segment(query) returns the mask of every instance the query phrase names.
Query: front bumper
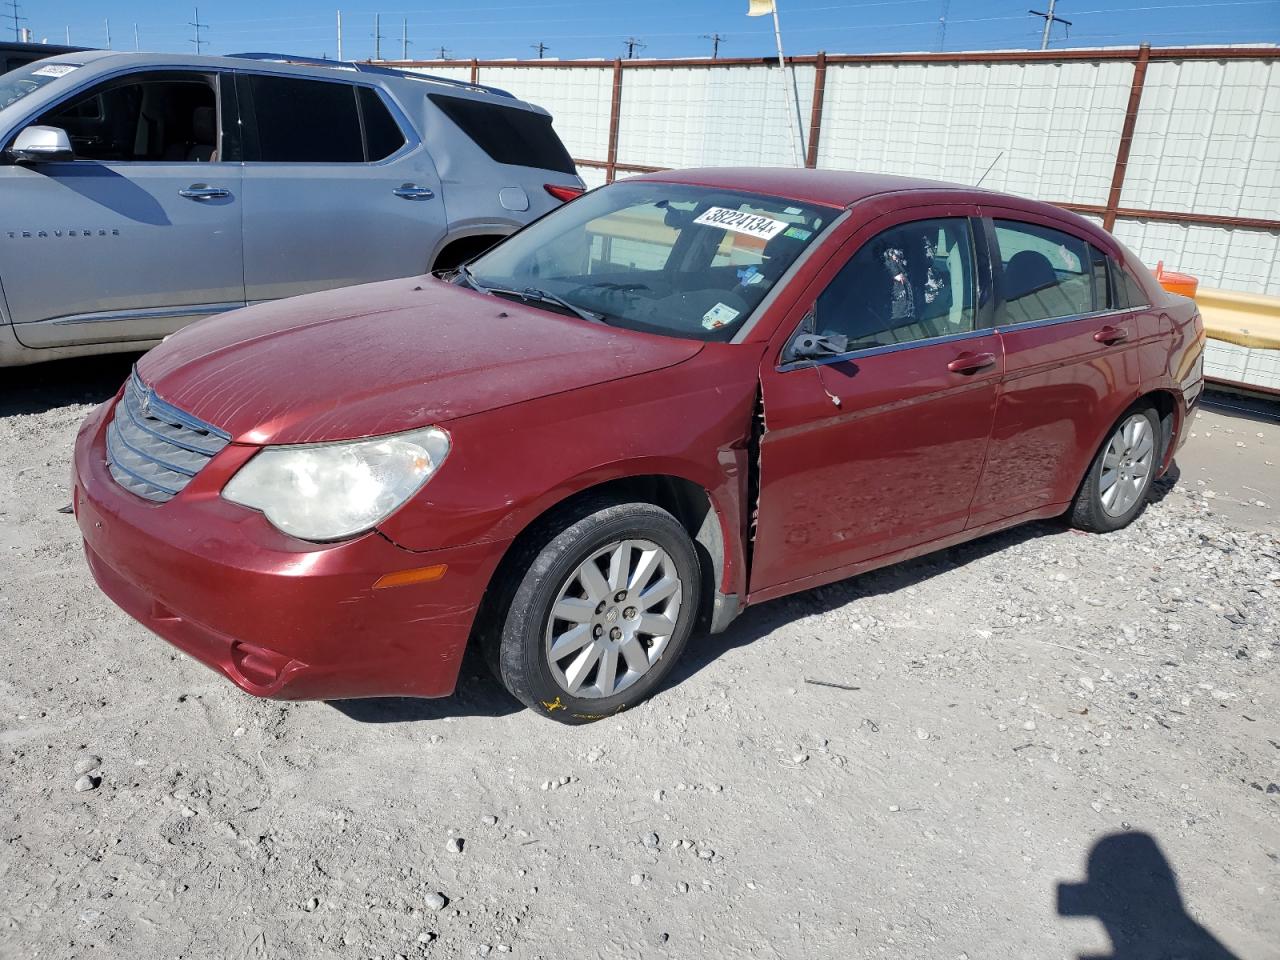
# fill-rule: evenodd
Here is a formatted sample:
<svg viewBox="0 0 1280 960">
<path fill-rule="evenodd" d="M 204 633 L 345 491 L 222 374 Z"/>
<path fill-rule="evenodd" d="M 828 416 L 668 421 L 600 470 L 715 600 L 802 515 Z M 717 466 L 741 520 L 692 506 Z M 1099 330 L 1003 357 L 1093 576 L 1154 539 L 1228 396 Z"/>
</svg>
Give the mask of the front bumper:
<svg viewBox="0 0 1280 960">
<path fill-rule="evenodd" d="M 441 697 L 452 694 L 475 612 L 506 543 L 488 542 L 446 550 L 416 553 L 401 548 L 376 531 L 340 544 L 310 544 L 279 533 L 259 514 L 221 500 L 220 489 L 256 448 L 232 444 L 219 454 L 171 502 L 156 504 L 135 496 L 113 481 L 105 464 L 105 433 L 114 401 L 93 412 L 81 428 L 75 451 L 73 502 L 91 572 L 106 594 L 140 623 L 255 696 L 283 699 L 338 699 L 377 696 Z M 384 575 L 439 564 L 449 567 L 440 581 L 375 590 L 373 585 Z"/>
</svg>

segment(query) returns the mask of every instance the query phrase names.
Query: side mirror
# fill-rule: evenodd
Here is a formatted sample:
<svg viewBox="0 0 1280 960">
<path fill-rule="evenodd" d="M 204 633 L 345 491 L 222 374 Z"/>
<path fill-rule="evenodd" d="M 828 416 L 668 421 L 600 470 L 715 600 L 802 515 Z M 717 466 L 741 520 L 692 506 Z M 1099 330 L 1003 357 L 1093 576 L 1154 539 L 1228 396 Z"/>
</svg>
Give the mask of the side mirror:
<svg viewBox="0 0 1280 960">
<path fill-rule="evenodd" d="M 74 159 L 74 152 L 69 136 L 65 130 L 50 126 L 33 125 L 25 128 L 18 134 L 8 152 L 16 161 L 33 163 L 40 162 L 70 161 Z"/>
<path fill-rule="evenodd" d="M 814 360 L 841 355 L 848 350 L 848 337 L 842 334 L 829 334 L 825 335 L 803 331 L 796 335 L 788 346 L 783 357 L 784 362 L 791 362 L 801 360 Z"/>
</svg>

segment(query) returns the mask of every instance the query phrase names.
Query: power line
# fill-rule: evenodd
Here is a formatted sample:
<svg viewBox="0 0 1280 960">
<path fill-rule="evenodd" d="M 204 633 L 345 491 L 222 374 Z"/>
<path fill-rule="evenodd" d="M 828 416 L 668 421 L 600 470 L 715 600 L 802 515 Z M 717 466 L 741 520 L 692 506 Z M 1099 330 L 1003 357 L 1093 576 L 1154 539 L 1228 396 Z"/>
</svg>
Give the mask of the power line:
<svg viewBox="0 0 1280 960">
<path fill-rule="evenodd" d="M 1045 22 L 1042 37 L 1041 50 L 1047 50 L 1049 42 L 1052 26 L 1054 22 L 1063 23 L 1066 28 L 1066 34 L 1069 38 L 1069 30 L 1072 22 L 1056 16 L 1055 9 L 1057 0 L 1049 0 L 1047 13 L 1030 9 L 1029 14 L 1043 18 Z"/>
<path fill-rule="evenodd" d="M 636 49 L 645 49 L 648 45 L 633 37 L 629 37 L 623 42 L 627 49 L 627 59 L 633 59 Z"/>
<path fill-rule="evenodd" d="M 209 25 L 201 23 L 199 14 L 198 7 L 194 7 L 194 20 L 187 25 L 194 27 L 194 39 L 189 42 L 194 43 L 198 55 L 202 52 L 203 46 L 208 44 L 208 41 L 201 38 L 201 29 L 207 30 Z"/>
<path fill-rule="evenodd" d="M 717 33 L 712 34 L 704 34 L 701 38 L 711 40 L 713 45 L 713 50 L 712 59 L 718 59 L 718 53 L 720 44 L 728 38 Z"/>
<path fill-rule="evenodd" d="M 22 23 L 29 19 L 20 13 L 20 4 L 15 0 L 9 0 L 5 5 L 9 8 L 10 12 L 3 14 L 4 19 L 12 21 L 15 41 L 22 41 Z"/>
</svg>

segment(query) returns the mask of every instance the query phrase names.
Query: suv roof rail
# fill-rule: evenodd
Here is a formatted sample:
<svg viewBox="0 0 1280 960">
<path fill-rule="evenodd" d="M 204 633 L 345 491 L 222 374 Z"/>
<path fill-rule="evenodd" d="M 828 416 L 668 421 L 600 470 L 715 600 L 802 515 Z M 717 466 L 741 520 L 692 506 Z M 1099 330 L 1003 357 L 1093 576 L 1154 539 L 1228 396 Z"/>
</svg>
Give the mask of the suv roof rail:
<svg viewBox="0 0 1280 960">
<path fill-rule="evenodd" d="M 432 82 L 469 90 L 483 92 L 511 99 L 516 99 L 513 93 L 495 87 L 427 74 L 413 72 L 400 68 L 381 66 L 365 62 L 329 59 L 290 54 L 263 52 L 245 52 L 226 55 L 234 59 L 265 61 L 351 70 L 357 72 Z"/>
</svg>

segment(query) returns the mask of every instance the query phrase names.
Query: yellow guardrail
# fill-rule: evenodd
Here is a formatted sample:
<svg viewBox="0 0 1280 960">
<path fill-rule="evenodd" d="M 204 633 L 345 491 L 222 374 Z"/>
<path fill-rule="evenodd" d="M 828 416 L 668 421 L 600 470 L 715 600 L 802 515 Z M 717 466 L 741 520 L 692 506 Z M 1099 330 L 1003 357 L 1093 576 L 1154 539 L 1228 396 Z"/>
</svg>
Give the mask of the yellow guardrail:
<svg viewBox="0 0 1280 960">
<path fill-rule="evenodd" d="M 1253 349 L 1280 350 L 1280 297 L 1199 287 L 1195 299 L 1203 318 L 1206 334 L 1209 338 Z"/>
</svg>

